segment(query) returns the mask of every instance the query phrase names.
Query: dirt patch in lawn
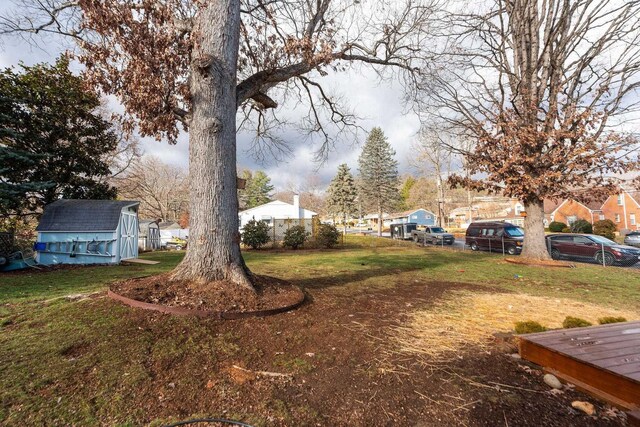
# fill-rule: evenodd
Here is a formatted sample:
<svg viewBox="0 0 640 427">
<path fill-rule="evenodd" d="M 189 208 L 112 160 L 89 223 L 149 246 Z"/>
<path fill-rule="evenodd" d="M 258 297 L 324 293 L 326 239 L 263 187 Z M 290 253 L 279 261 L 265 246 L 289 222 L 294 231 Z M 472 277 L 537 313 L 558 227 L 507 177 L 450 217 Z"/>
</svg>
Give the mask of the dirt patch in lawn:
<svg viewBox="0 0 640 427">
<path fill-rule="evenodd" d="M 178 366 L 150 373 L 156 386 L 148 388 L 132 405 L 143 405 L 149 416 L 163 419 L 171 415 L 185 420 L 191 414 L 245 414 L 238 417 L 255 425 L 282 426 L 318 425 L 351 426 L 504 425 L 618 425 L 619 413 L 569 388 L 555 396 L 542 381 L 542 372 L 510 357 L 515 348 L 506 348 L 503 342 L 491 341 L 481 346 L 470 344 L 445 361 L 417 354 L 397 353 L 398 346 L 392 335 L 395 329 L 411 321 L 414 310 L 438 309 L 440 302 L 454 291 L 486 292 L 486 288 L 450 283 L 414 283 L 397 282 L 394 288 L 379 290 L 365 290 L 346 295 L 324 289 L 310 292 L 314 302 L 293 312 L 263 319 L 208 323 L 211 333 L 231 337 L 238 347 L 214 362 L 203 360 L 199 373 L 184 372 Z M 598 408 L 598 417 L 589 418 L 570 408 L 571 400 L 591 400 Z M 434 323 L 421 325 L 426 329 L 440 330 L 443 319 L 434 319 Z M 161 405 L 157 400 L 158 391 L 163 395 Z M 515 295 L 502 294 L 506 301 Z"/>
<path fill-rule="evenodd" d="M 455 291 L 486 293 L 488 288 L 462 284 L 408 280 L 392 275 L 389 281 L 396 286 L 382 289 L 369 289 L 364 286 L 346 294 L 335 288 L 309 289 L 312 302 L 294 311 L 276 316 L 229 321 L 173 317 L 142 310 L 118 310 L 117 301 L 91 299 L 74 305 L 76 321 L 93 325 L 95 317 L 114 324 L 98 343 L 89 335 L 80 343 L 82 357 L 72 362 L 77 367 L 42 385 L 53 398 L 25 407 L 25 402 L 5 400 L 4 415 L 15 425 L 37 425 L 47 423 L 54 425 L 87 425 L 75 418 L 78 406 L 91 414 L 94 425 L 163 425 L 192 418 L 217 417 L 240 420 L 255 426 L 339 426 L 362 427 L 393 426 L 610 426 L 622 424 L 620 413 L 570 388 L 552 394 L 542 380 L 542 371 L 510 356 L 513 349 L 495 341 L 484 346 L 468 345 L 444 361 L 422 354 L 397 352 L 399 347 L 393 335 L 396 329 L 409 321 L 416 310 L 438 309 L 440 301 Z M 591 418 L 571 408 L 572 400 L 588 400 L 596 405 L 597 415 Z M 94 325 L 85 333 L 98 333 Z M 435 322 L 424 328 L 440 328 Z M 108 361 L 100 362 L 108 354 Z"/>
<path fill-rule="evenodd" d="M 575 264 L 563 261 L 553 260 L 540 260 L 524 258 L 504 258 L 504 261 L 508 263 L 522 265 L 531 266 L 548 267 L 571 268 L 575 268 Z"/>
<path fill-rule="evenodd" d="M 298 287 L 288 282 L 268 276 L 255 276 L 255 292 L 240 286 L 221 281 L 202 284 L 183 280 L 170 280 L 169 272 L 165 274 L 132 279 L 112 284 L 109 288 L 119 295 L 138 301 L 159 305 L 205 311 L 218 312 L 245 312 L 267 310 L 290 306 L 300 302 L 303 295 Z"/>
</svg>

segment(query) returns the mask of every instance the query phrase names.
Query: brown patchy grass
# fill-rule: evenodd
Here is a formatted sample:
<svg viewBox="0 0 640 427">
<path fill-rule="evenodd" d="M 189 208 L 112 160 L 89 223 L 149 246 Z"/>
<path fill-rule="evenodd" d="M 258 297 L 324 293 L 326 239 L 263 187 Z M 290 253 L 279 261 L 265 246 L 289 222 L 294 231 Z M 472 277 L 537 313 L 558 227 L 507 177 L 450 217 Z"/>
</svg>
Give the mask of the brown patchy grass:
<svg viewBox="0 0 640 427">
<path fill-rule="evenodd" d="M 548 328 L 562 328 L 564 319 L 568 316 L 581 317 L 595 324 L 599 318 L 607 316 L 624 317 L 628 320 L 640 320 L 640 315 L 637 311 L 615 309 L 571 299 L 534 296 L 525 294 L 452 291 L 443 299 L 437 301 L 433 306 L 410 313 L 405 324 L 393 328 L 392 335 L 398 345 L 398 351 L 428 356 L 433 359 L 446 360 L 456 353 L 470 346 L 486 348 L 492 343 L 493 334 L 500 332 L 512 332 L 516 321 L 535 321 Z"/>
</svg>

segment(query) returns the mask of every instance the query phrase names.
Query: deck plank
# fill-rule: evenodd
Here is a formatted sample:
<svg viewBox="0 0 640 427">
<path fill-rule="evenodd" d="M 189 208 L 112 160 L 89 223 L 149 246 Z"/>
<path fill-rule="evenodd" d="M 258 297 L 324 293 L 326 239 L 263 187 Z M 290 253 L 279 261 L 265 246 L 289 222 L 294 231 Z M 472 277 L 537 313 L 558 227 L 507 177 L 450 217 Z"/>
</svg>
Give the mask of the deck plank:
<svg viewBox="0 0 640 427">
<path fill-rule="evenodd" d="M 634 362 L 640 362 L 640 355 L 637 354 L 638 352 L 637 348 L 630 348 L 625 350 L 630 354 L 623 355 L 617 354 L 612 357 L 601 358 L 593 357 L 593 355 L 587 354 L 580 358 L 582 360 L 593 363 L 606 368 Z"/>
<path fill-rule="evenodd" d="M 621 347 L 612 350 L 608 349 L 592 349 L 594 351 L 589 351 L 590 349 L 585 349 L 583 348 L 576 351 L 576 355 L 580 355 L 580 359 L 583 360 L 593 362 L 600 360 L 611 358 L 617 358 L 619 357 L 624 358 L 629 357 L 633 357 L 638 355 L 638 347 L 633 345 L 629 346 Z"/>
<path fill-rule="evenodd" d="M 129 259 L 123 260 L 120 262 L 123 264 L 136 264 L 151 265 L 155 265 L 160 263 L 160 261 L 148 260 L 149 259 L 131 258 L 133 259 Z"/>
<path fill-rule="evenodd" d="M 613 339 L 613 337 L 609 340 L 593 340 L 581 341 L 573 343 L 542 344 L 541 345 L 563 351 L 569 352 L 572 354 L 579 354 L 581 350 L 586 349 L 590 352 L 599 351 L 615 350 L 628 347 L 640 347 L 640 339 L 625 340 L 625 338 Z"/>
<path fill-rule="evenodd" d="M 546 345 L 562 342 L 568 342 L 580 340 L 603 339 L 620 336 L 631 336 L 640 337 L 640 322 L 626 322 L 609 325 L 604 325 L 569 329 L 565 329 L 557 331 L 547 331 L 542 334 L 552 332 L 548 335 L 540 335 L 532 336 L 530 339 L 535 342 Z"/>
<path fill-rule="evenodd" d="M 593 328 L 597 328 L 600 331 L 633 328 L 640 327 L 640 321 L 628 321 L 626 322 L 621 322 L 587 327 L 563 329 L 540 332 L 527 334 L 525 335 L 532 340 L 544 340 L 552 336 L 567 335 L 579 334 L 585 331 L 588 333 L 592 333 Z M 552 335 L 549 334 L 551 331 Z"/>
</svg>

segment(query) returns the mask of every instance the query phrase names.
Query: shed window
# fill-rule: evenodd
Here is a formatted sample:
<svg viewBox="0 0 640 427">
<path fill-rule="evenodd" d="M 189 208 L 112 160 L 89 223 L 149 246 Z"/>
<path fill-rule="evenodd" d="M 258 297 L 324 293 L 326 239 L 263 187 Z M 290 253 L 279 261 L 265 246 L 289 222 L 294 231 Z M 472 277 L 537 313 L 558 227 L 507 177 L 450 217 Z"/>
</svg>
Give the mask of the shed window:
<svg viewBox="0 0 640 427">
<path fill-rule="evenodd" d="M 632 225 L 636 225 L 636 218 L 635 213 L 631 213 L 630 216 L 630 224 Z"/>
<path fill-rule="evenodd" d="M 617 197 L 617 204 L 620 206 L 624 205 L 623 204 L 623 194 L 618 194 Z"/>
<path fill-rule="evenodd" d="M 573 215 L 574 216 L 569 216 L 567 217 L 567 221 L 568 225 L 571 225 L 577 221 L 577 216 Z"/>
<path fill-rule="evenodd" d="M 615 222 L 618 223 L 622 222 L 620 220 L 620 214 L 618 214 L 616 213 L 614 217 L 615 218 Z"/>
</svg>

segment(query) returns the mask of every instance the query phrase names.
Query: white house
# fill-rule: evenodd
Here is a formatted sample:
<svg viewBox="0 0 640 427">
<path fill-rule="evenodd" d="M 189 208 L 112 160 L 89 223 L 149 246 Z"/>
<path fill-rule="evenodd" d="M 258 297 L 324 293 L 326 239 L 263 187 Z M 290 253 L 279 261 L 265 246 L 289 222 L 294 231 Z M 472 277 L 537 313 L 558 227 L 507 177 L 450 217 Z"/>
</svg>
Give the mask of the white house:
<svg viewBox="0 0 640 427">
<path fill-rule="evenodd" d="M 251 219 L 260 220 L 272 225 L 274 219 L 312 219 L 317 213 L 300 207 L 299 202 L 299 195 L 293 195 L 293 204 L 277 200 L 240 212 L 239 213 L 240 226 L 241 230 Z"/>
</svg>

